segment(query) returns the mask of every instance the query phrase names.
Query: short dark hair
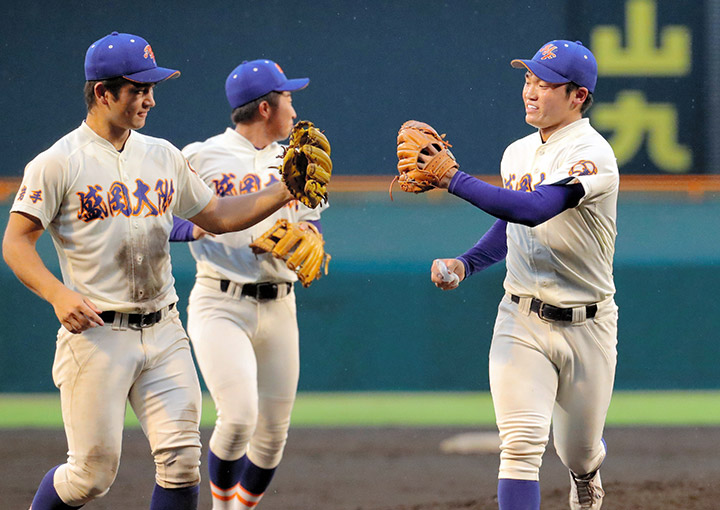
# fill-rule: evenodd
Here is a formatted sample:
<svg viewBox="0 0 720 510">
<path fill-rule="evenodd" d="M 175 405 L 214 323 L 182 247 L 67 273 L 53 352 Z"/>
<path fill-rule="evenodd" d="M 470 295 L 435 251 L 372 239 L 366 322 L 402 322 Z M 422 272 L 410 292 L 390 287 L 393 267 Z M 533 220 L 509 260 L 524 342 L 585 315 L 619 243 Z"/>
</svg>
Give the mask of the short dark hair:
<svg viewBox="0 0 720 510">
<path fill-rule="evenodd" d="M 259 106 L 263 101 L 267 101 L 270 106 L 275 107 L 278 105 L 280 97 L 282 93 L 277 91 L 270 91 L 270 92 L 256 99 L 234 109 L 231 114 L 231 119 L 233 124 L 237 124 L 247 122 L 253 120 L 257 112 Z"/>
<path fill-rule="evenodd" d="M 94 88 L 97 83 L 102 83 L 106 90 L 108 90 L 116 100 L 119 96 L 120 91 L 125 84 L 130 83 L 134 83 L 121 76 L 103 80 L 94 80 L 86 81 L 84 88 L 84 95 L 87 111 L 90 112 L 96 103 Z"/>
<path fill-rule="evenodd" d="M 588 95 L 585 100 L 581 107 L 580 112 L 583 116 L 588 109 L 592 106 L 593 102 L 593 94 L 588 90 Z M 568 82 L 566 88 L 566 97 L 568 97 L 575 91 L 582 87 L 574 82 Z"/>
</svg>

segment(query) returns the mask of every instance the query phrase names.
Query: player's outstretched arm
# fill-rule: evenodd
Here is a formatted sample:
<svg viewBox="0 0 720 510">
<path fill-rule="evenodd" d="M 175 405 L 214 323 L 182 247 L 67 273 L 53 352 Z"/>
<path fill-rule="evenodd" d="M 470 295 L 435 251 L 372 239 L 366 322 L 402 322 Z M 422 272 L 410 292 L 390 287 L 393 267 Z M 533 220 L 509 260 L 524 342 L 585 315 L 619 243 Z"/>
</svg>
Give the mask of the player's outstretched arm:
<svg viewBox="0 0 720 510">
<path fill-rule="evenodd" d="M 201 212 L 189 219 L 194 223 L 210 233 L 219 234 L 242 230 L 250 227 L 263 220 L 286 204 L 294 198 L 283 183 L 277 182 L 257 192 L 242 195 L 221 197 L 213 196 L 210 202 Z"/>
<path fill-rule="evenodd" d="M 448 191 L 501 220 L 524 225 L 534 227 L 550 219 L 568 209 L 577 206 L 585 192 L 582 184 L 578 183 L 571 184 L 541 185 L 531 192 L 511 190 L 489 184 L 458 170 L 453 177 L 448 187 Z"/>
<path fill-rule="evenodd" d="M 29 215 L 15 212 L 11 213 L 3 241 L 3 255 L 6 262 L 21 282 L 52 305 L 60 323 L 72 333 L 79 333 L 89 328 L 105 325 L 99 315 L 100 311 L 94 303 L 80 294 L 69 289 L 48 270 L 36 250 L 36 243 L 44 230 L 39 220 Z"/>
<path fill-rule="evenodd" d="M 458 287 L 460 282 L 465 279 L 465 266 L 459 259 L 452 258 L 448 259 L 435 259 L 431 267 L 431 280 L 437 287 L 443 290 L 452 290 Z"/>
</svg>

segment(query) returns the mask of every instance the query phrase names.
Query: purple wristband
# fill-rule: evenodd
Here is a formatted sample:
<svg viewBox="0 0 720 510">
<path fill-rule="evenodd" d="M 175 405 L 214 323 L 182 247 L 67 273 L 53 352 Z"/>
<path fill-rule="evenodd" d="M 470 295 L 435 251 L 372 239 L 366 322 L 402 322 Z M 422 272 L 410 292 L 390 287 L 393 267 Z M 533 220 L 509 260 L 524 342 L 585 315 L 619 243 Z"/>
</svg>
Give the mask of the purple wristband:
<svg viewBox="0 0 720 510">
<path fill-rule="evenodd" d="M 175 216 L 173 216 L 173 226 L 169 237 L 170 242 L 191 242 L 195 240 L 193 233 L 194 224 L 191 222 Z"/>
</svg>

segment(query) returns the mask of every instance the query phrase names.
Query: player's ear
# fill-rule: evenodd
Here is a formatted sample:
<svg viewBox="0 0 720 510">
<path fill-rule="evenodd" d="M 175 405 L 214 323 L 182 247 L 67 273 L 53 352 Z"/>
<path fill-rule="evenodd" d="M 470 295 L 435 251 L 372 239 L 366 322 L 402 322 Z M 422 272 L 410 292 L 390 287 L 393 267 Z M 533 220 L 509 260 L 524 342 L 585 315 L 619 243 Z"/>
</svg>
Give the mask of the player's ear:
<svg viewBox="0 0 720 510">
<path fill-rule="evenodd" d="M 272 108 L 269 102 L 265 100 L 260 102 L 258 106 L 258 114 L 264 119 L 269 119 L 272 113 Z"/>
<path fill-rule="evenodd" d="M 106 87 L 104 86 L 102 82 L 97 82 L 94 86 L 94 94 L 96 103 L 99 104 L 107 105 L 109 101 L 108 100 L 108 96 L 110 93 Z"/>
<path fill-rule="evenodd" d="M 582 105 L 587 98 L 589 94 L 589 90 L 585 87 L 580 87 L 574 91 L 573 103 L 576 105 Z"/>
</svg>

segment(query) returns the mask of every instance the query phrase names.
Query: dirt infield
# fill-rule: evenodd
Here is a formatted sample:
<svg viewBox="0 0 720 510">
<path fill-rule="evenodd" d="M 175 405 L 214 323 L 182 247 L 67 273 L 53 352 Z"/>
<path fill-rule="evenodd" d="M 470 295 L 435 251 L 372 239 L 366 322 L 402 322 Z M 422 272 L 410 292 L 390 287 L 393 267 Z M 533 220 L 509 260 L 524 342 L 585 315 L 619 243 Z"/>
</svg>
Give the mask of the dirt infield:
<svg viewBox="0 0 720 510">
<path fill-rule="evenodd" d="M 469 429 L 441 428 L 377 428 L 309 429 L 291 429 L 285 457 L 268 493 L 259 507 L 263 510 L 412 510 L 489 509 L 498 508 L 494 498 L 498 460 L 496 455 L 451 455 L 440 453 L 440 441 Z M 609 454 L 602 471 L 607 495 L 602 510 L 720 510 L 720 428 L 610 428 L 606 432 Z M 10 510 L 24 510 L 28 508 L 37 484 L 48 469 L 64 461 L 65 439 L 62 431 L 22 430 L 0 430 L 0 508 Z M 86 506 L 90 509 L 147 509 L 153 486 L 153 463 L 141 431 L 132 430 L 125 433 L 123 456 L 117 479 L 107 496 Z M 568 475 L 550 448 L 541 471 L 543 510 L 567 509 Z M 210 509 L 206 472 L 203 466 L 203 487 L 199 509 Z M 207 443 L 211 431 L 203 430 L 203 445 Z"/>
</svg>

